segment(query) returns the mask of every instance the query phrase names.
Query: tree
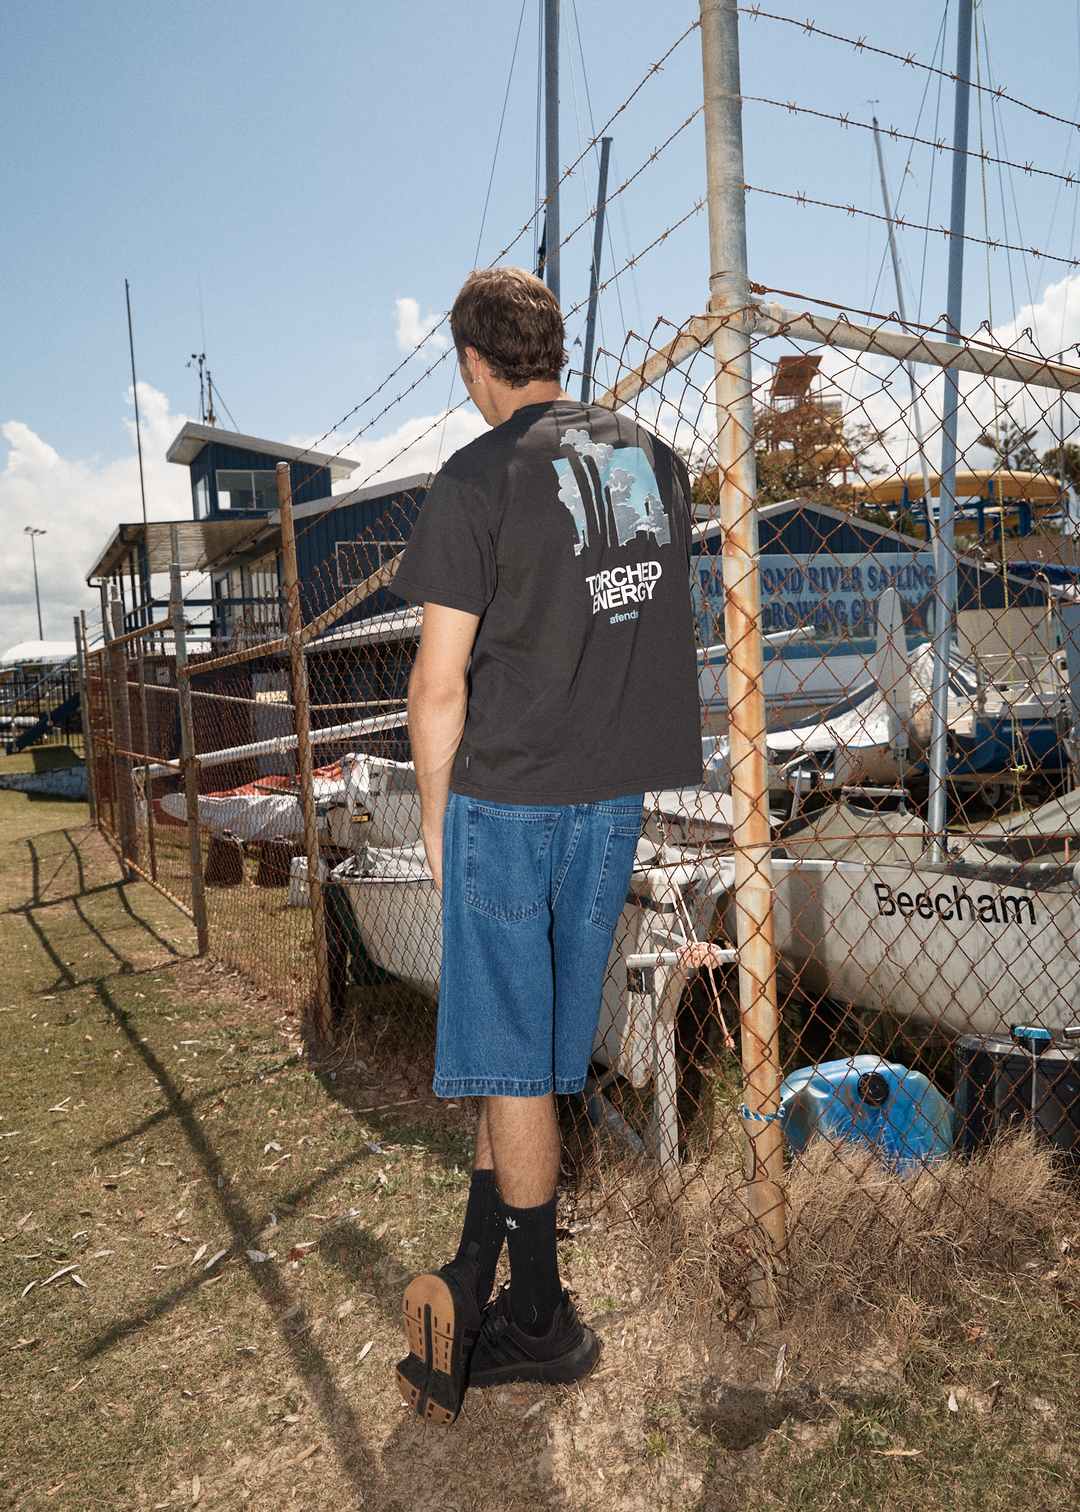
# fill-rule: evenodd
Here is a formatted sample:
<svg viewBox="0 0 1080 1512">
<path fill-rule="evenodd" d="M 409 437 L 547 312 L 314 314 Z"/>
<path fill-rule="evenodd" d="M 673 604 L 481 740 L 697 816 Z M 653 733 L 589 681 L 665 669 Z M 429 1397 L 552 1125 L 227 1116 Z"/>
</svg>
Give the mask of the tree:
<svg viewBox="0 0 1080 1512">
<path fill-rule="evenodd" d="M 754 416 L 758 504 L 801 498 L 842 509 L 851 509 L 854 492 L 853 478 L 879 475 L 884 469 L 869 462 L 869 451 L 884 444 L 887 434 L 868 423 L 845 424 L 841 414 L 810 400 L 785 410 L 763 406 L 756 409 Z M 718 495 L 716 467 L 704 467 L 705 458 L 699 455 L 689 459 L 692 473 L 699 472 L 693 487 L 693 502 L 715 506 Z"/>
<path fill-rule="evenodd" d="M 1002 428 L 993 432 L 984 432 L 977 440 L 976 444 L 988 449 L 995 455 L 996 465 L 1008 470 L 1028 471 L 1037 473 L 1042 471 L 1042 464 L 1030 444 L 1039 429 L 1038 424 L 1023 430 L 1009 419 Z"/>
</svg>

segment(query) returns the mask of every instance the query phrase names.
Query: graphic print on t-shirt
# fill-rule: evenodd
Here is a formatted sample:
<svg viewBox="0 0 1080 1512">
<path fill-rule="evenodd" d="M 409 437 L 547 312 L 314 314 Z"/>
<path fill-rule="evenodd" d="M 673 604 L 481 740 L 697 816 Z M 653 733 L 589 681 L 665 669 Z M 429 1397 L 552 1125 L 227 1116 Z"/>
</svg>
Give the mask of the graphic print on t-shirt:
<svg viewBox="0 0 1080 1512">
<path fill-rule="evenodd" d="M 651 534 L 658 545 L 670 545 L 670 528 L 654 474 L 645 453 L 638 447 L 618 447 L 592 441 L 587 430 L 567 429 L 560 444 L 573 448 L 574 455 L 552 460 L 559 479 L 559 497 L 574 519 L 578 535 L 574 550 L 577 556 L 588 546 L 624 546 L 640 536 Z"/>
</svg>

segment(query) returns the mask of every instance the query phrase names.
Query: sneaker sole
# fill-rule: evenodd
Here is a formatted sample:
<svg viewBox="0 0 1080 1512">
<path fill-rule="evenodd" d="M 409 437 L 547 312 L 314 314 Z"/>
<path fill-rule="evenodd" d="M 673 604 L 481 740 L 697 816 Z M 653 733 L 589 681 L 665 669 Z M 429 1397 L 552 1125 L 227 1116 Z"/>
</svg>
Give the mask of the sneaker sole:
<svg viewBox="0 0 1080 1512">
<path fill-rule="evenodd" d="M 595 1369 L 601 1354 L 601 1346 L 595 1335 L 586 1327 L 581 1343 L 571 1352 L 554 1360 L 523 1361 L 485 1367 L 475 1360 L 469 1374 L 469 1386 L 488 1388 L 514 1382 L 527 1382 L 549 1384 L 572 1384 L 585 1378 Z"/>
<path fill-rule="evenodd" d="M 461 1341 L 461 1324 L 452 1292 L 444 1278 L 436 1274 L 425 1274 L 416 1278 L 407 1288 L 403 1300 L 403 1317 L 410 1354 L 396 1368 L 397 1387 L 405 1401 L 422 1419 L 444 1426 L 452 1424 L 459 1412 L 464 1393 L 464 1374 Z"/>
</svg>

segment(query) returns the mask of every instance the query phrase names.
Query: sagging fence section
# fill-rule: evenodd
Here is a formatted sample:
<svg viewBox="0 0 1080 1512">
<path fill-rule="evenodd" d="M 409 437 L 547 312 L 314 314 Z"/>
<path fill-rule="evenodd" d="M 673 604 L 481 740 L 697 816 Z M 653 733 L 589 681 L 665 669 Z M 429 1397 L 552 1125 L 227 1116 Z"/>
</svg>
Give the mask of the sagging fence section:
<svg viewBox="0 0 1080 1512">
<path fill-rule="evenodd" d="M 983 1145 L 1010 1122 L 1027 1122 L 1070 1163 L 1080 1148 L 1078 1053 L 1080 796 L 1073 783 L 1080 662 L 1075 520 L 1076 450 L 1061 443 L 1059 395 L 1080 389 L 1080 371 L 1024 351 L 754 303 L 627 343 L 618 384 L 599 402 L 625 406 L 680 447 L 690 464 L 696 525 L 692 588 L 698 634 L 704 780 L 698 789 L 648 794 L 636 870 L 610 962 L 587 1099 L 590 1114 L 634 1160 L 609 1164 L 609 1183 L 639 1167 L 674 1197 L 691 1187 L 713 1199 L 744 1183 L 769 1199 L 750 1208 L 746 1286 L 783 1276 L 782 1225 L 769 1227 L 784 1159 L 820 1133 L 903 1174 Z M 96 819 L 118 844 L 126 867 L 166 892 L 195 920 L 201 944 L 300 1009 L 321 1046 L 388 1030 L 425 1055 L 433 1043 L 440 954 L 439 900 L 424 865 L 404 706 L 421 613 L 386 596 L 416 500 L 394 503 L 371 539 L 340 543 L 304 583 L 297 578 L 286 463 L 280 464 L 280 585 L 235 623 L 229 640 L 189 646 L 177 569 L 170 623 L 121 636 L 107 616 L 105 647 L 85 653 L 85 683 Z M 715 337 L 728 331 L 746 348 L 752 397 L 741 460 L 756 496 L 741 544 L 718 514 L 732 466 L 718 464 Z M 945 371 L 956 373 L 955 466 L 942 478 L 931 463 L 945 422 Z M 760 640 L 758 670 L 748 679 L 742 638 Z M 747 824 L 748 807 L 764 822 L 764 842 Z"/>
</svg>

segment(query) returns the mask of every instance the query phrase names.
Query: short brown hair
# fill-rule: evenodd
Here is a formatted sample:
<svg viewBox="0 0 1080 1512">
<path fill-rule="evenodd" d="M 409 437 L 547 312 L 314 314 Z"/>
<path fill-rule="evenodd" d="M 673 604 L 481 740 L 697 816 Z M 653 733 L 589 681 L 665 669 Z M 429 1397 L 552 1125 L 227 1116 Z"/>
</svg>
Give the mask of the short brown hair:
<svg viewBox="0 0 1080 1512">
<path fill-rule="evenodd" d="M 473 271 L 462 286 L 449 317 L 459 363 L 465 362 L 466 347 L 472 347 L 486 359 L 495 377 L 515 389 L 537 380 L 557 380 L 567 360 L 563 319 L 555 296 L 538 277 L 516 267 L 499 267 Z"/>
</svg>

